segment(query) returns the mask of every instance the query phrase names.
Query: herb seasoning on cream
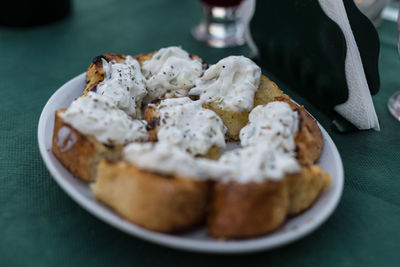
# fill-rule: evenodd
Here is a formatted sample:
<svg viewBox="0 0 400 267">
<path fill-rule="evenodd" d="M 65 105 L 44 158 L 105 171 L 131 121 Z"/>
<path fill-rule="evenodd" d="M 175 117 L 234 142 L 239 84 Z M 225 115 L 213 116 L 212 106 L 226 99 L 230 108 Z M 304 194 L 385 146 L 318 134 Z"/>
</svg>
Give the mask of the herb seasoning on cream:
<svg viewBox="0 0 400 267">
<path fill-rule="evenodd" d="M 97 93 L 109 97 L 115 102 L 118 107 L 134 118 L 139 117 L 142 100 L 146 96 L 147 92 L 145 84 L 145 79 L 141 71 L 138 61 L 130 56 L 127 56 L 124 62 L 119 63 L 115 62 L 108 62 L 103 59 L 103 66 L 105 73 L 105 79 L 97 85 Z"/>
<path fill-rule="evenodd" d="M 297 112 L 292 110 L 286 102 L 274 101 L 262 106 L 260 105 L 254 108 L 249 115 L 249 124 L 241 129 L 240 134 L 241 146 L 257 145 L 264 141 L 268 142 L 270 146 L 286 151 L 293 151 L 295 147 L 294 139 L 296 134 L 298 121 L 297 116 Z"/>
<path fill-rule="evenodd" d="M 147 103 L 155 99 L 187 96 L 188 90 L 194 86 L 196 80 L 203 74 L 202 64 L 198 59 L 194 58 L 192 59 L 186 51 L 178 47 L 166 47 L 168 48 L 163 48 L 156 52 L 151 59 L 143 62 L 142 67 L 142 71 L 146 78 L 146 83 L 149 95 L 146 97 Z"/>
<path fill-rule="evenodd" d="M 158 142 L 168 142 L 186 149 L 190 154 L 197 155 L 205 155 L 213 145 L 221 148 L 225 148 L 225 136 L 226 128 L 217 114 L 211 110 L 202 107 L 202 103 L 199 101 L 193 101 L 187 97 L 162 100 L 155 108 L 158 115 L 159 113 L 160 124 L 157 135 L 158 139 Z"/>
<path fill-rule="evenodd" d="M 108 97 L 97 94 L 93 92 L 89 92 L 86 96 L 82 96 L 73 101 L 66 111 L 61 115 L 64 121 L 72 126 L 84 134 L 90 135 L 96 138 L 101 143 L 112 145 L 120 144 L 121 145 L 136 141 L 146 141 L 148 138 L 148 134 L 146 130 L 146 122 L 141 120 L 133 120 L 124 112 L 118 108 L 113 100 Z"/>
<path fill-rule="evenodd" d="M 228 109 L 237 112 L 249 111 L 253 108 L 254 102 L 254 95 L 258 88 L 261 75 L 261 70 L 254 62 L 247 58 L 242 56 L 230 56 L 221 60 L 216 64 L 209 67 L 201 78 L 197 81 L 196 86 L 190 90 L 189 95 L 199 95 L 201 100 L 207 103 L 218 101 L 217 102 L 222 109 Z"/>
</svg>

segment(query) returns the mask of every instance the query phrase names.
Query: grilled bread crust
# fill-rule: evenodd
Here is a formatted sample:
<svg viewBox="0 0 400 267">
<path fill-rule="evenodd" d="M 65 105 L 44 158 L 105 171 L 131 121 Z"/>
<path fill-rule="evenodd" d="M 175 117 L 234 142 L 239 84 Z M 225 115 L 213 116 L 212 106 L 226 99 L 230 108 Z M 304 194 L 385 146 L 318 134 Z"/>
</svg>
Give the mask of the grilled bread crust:
<svg viewBox="0 0 400 267">
<path fill-rule="evenodd" d="M 97 85 L 104 80 L 105 76 L 105 72 L 104 72 L 102 60 L 104 59 L 108 62 L 113 61 L 117 62 L 121 62 L 125 60 L 127 58 L 123 55 L 119 54 L 103 54 L 105 55 L 96 56 L 88 68 L 86 74 L 86 85 L 83 92 L 83 95 L 87 95 L 87 93 L 91 91 L 96 89 Z"/>
<path fill-rule="evenodd" d="M 316 120 L 307 112 L 305 108 L 286 98 L 281 97 L 277 97 L 276 100 L 285 102 L 290 105 L 291 109 L 298 112 L 298 126 L 297 133 L 295 137 L 295 140 L 297 156 L 298 161 L 302 164 L 312 164 L 316 162 L 320 156 L 322 149 L 323 144 L 323 140 L 322 133 L 318 125 Z"/>
<path fill-rule="evenodd" d="M 128 164 L 124 162 L 111 163 L 103 159 L 99 166 L 99 170 L 96 182 L 92 184 L 91 188 L 96 198 L 114 209 L 121 215 L 130 221 L 141 226 L 151 230 L 163 232 L 173 232 L 185 229 L 200 224 L 204 222 L 212 184 L 211 182 L 194 180 L 189 177 L 168 177 L 151 172 L 143 171 L 134 166 Z"/>
<path fill-rule="evenodd" d="M 331 178 L 330 174 L 324 173 L 320 167 L 316 166 L 303 166 L 299 173 L 287 175 L 281 181 L 269 181 L 244 183 L 232 182 L 220 182 L 215 185 L 213 191 L 209 214 L 207 218 L 207 224 L 210 234 L 219 238 L 246 238 L 265 234 L 278 228 L 288 217 L 299 213 L 310 207 L 320 194 L 331 182 Z"/>
<path fill-rule="evenodd" d="M 54 154 L 58 159 L 73 175 L 86 181 L 93 181 L 97 174 L 97 166 L 101 159 L 106 158 L 113 161 L 120 159 L 122 148 L 121 146 L 107 146 L 97 141 L 94 137 L 86 135 L 82 133 L 70 125 L 64 122 L 60 115 L 66 110 L 62 109 L 56 112 L 55 119 L 52 143 L 52 149 Z"/>
<path fill-rule="evenodd" d="M 210 208 L 210 212 L 207 219 L 207 224 L 209 233 L 214 236 L 220 238 L 245 238 L 265 234 L 279 227 L 285 220 L 289 204 L 288 193 L 288 187 L 285 180 L 277 182 L 265 181 L 260 183 L 252 182 L 242 184 L 237 182 L 217 183 L 214 188 Z"/>
<path fill-rule="evenodd" d="M 289 192 L 289 199 L 288 216 L 293 216 L 298 214 L 304 211 L 310 207 L 316 200 L 323 191 L 331 184 L 332 180 L 332 176 L 328 173 L 324 172 L 321 167 L 314 165 L 306 165 L 301 168 L 301 173 L 291 174 L 287 174 L 286 179 L 288 184 Z"/>
</svg>

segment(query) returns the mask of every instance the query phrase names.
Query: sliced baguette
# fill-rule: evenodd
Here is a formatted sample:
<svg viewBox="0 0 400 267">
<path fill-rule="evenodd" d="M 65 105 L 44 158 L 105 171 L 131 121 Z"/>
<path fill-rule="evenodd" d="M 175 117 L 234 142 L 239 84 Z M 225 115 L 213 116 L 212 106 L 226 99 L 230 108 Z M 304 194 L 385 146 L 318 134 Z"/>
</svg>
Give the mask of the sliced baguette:
<svg viewBox="0 0 400 267">
<path fill-rule="evenodd" d="M 220 238 L 244 238 L 256 236 L 264 234 L 276 229 L 283 223 L 287 215 L 289 204 L 289 200 L 288 187 L 285 179 L 278 182 L 267 181 L 259 183 L 255 182 L 245 183 L 231 182 L 221 183 L 216 183 L 213 191 L 209 214 L 207 220 L 208 231 L 212 236 Z"/>
<path fill-rule="evenodd" d="M 281 97 L 277 97 L 276 100 L 285 102 L 289 104 L 292 109 L 298 111 L 298 126 L 297 133 L 295 139 L 297 157 L 300 163 L 308 165 L 312 164 L 316 162 L 320 156 L 322 149 L 323 144 L 323 140 L 322 133 L 318 125 L 316 120 L 309 114 L 303 106 L 301 106 L 286 98 Z"/>
<path fill-rule="evenodd" d="M 94 137 L 85 135 L 70 125 L 64 122 L 60 115 L 66 110 L 62 109 L 56 112 L 55 119 L 52 143 L 52 149 L 54 154 L 59 160 L 73 175 L 86 181 L 93 181 L 97 174 L 97 166 L 101 159 L 106 158 L 111 161 L 118 160 L 121 156 L 122 146 L 107 146 L 97 141 Z"/>
<path fill-rule="evenodd" d="M 287 175 L 281 181 L 267 181 L 259 183 L 254 182 L 246 183 L 231 182 L 217 183 L 214 188 L 207 223 L 208 229 L 211 235 L 221 238 L 246 238 L 265 234 L 276 229 L 285 221 L 288 216 L 294 215 L 310 207 L 315 201 L 320 194 L 331 182 L 331 178 L 329 174 L 323 172 L 321 168 L 317 166 L 303 166 L 300 173 Z"/>
<path fill-rule="evenodd" d="M 86 85 L 83 92 L 83 95 L 86 95 L 89 91 L 96 90 L 97 85 L 104 80 L 105 76 L 102 62 L 102 58 L 108 62 L 113 61 L 118 62 L 122 62 L 126 59 L 126 55 L 116 54 L 105 54 L 101 55 L 95 57 L 92 62 L 89 66 L 86 73 Z M 133 57 L 138 61 L 141 66 L 144 61 L 150 60 L 156 52 L 149 53 L 144 53 Z M 207 68 L 207 64 L 198 56 L 193 54 L 189 54 L 190 58 L 199 60 L 203 64 L 203 68 Z"/>
<path fill-rule="evenodd" d="M 248 123 L 248 118 L 249 112 L 242 112 L 240 113 L 232 111 L 228 109 L 223 109 L 219 106 L 218 102 L 211 102 L 209 105 L 210 108 L 220 116 L 224 123 L 227 128 L 227 135 L 231 140 L 235 141 L 239 141 L 239 133 L 242 128 Z M 290 99 L 288 96 L 283 93 L 277 85 L 265 76 L 261 75 L 260 83 L 258 89 L 255 93 L 254 100 L 254 107 L 258 105 L 263 105 L 273 101 L 276 97 L 280 97 Z"/>
<path fill-rule="evenodd" d="M 289 202 L 288 215 L 293 216 L 298 214 L 309 208 L 316 200 L 321 193 L 331 184 L 332 178 L 330 174 L 323 171 L 321 167 L 314 165 L 309 166 L 303 166 L 300 173 L 287 175 L 287 180 L 289 188 Z"/>
<path fill-rule="evenodd" d="M 208 202 L 212 183 L 204 181 L 199 181 L 185 177 L 167 177 L 151 172 L 143 171 L 132 165 L 122 162 L 111 163 L 105 160 L 100 163 L 98 175 L 96 181 L 91 187 L 94 195 L 97 199 L 111 207 L 128 220 L 145 228 L 156 231 L 163 232 L 172 232 L 185 229 L 200 224 L 204 222 Z"/>
</svg>

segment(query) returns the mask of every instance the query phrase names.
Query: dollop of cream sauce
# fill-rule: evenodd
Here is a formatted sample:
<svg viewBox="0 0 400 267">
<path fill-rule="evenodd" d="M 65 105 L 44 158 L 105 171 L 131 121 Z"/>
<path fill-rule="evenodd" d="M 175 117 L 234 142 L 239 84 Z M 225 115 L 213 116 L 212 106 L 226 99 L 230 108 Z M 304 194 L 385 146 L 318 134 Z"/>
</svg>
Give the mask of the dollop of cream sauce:
<svg viewBox="0 0 400 267">
<path fill-rule="evenodd" d="M 260 105 L 256 107 L 249 113 L 249 124 L 242 128 L 239 135 L 242 146 L 256 145 L 264 141 L 268 142 L 271 146 L 284 151 L 294 151 L 295 147 L 294 137 L 297 131 L 298 119 L 298 114 L 290 108 L 289 104 L 279 101 L 275 101 L 264 105 Z"/>
<path fill-rule="evenodd" d="M 298 172 L 300 168 L 295 157 L 294 146 L 293 140 L 296 133 L 294 124 L 297 124 L 297 113 L 291 110 L 287 103 L 279 102 L 273 102 L 261 107 L 254 112 L 247 131 L 256 131 L 252 136 L 242 135 L 247 140 L 241 142 L 247 142 L 245 146 L 225 152 L 218 161 L 202 158 L 196 158 L 181 147 L 176 146 L 172 143 L 160 141 L 154 144 L 145 144 L 137 143 L 129 145 L 124 149 L 124 159 L 130 163 L 142 169 L 168 175 L 185 176 L 200 179 L 211 179 L 224 182 L 229 181 L 234 181 L 242 183 L 251 182 L 259 182 L 267 180 L 277 181 L 283 178 L 285 174 Z M 263 132 L 264 128 L 264 123 L 275 135 L 273 139 L 270 138 L 270 133 Z M 275 134 L 283 130 L 286 134 Z M 263 113 L 271 113 L 269 116 Z"/>
<path fill-rule="evenodd" d="M 216 113 L 209 109 L 203 108 L 201 101 L 193 101 L 187 97 L 182 98 L 175 98 L 162 100 L 159 104 L 154 106 L 159 117 L 160 123 L 157 134 L 158 142 L 162 143 L 167 142 L 183 148 L 192 155 L 203 155 L 207 153 L 212 146 L 216 146 L 220 148 L 225 148 L 225 136 L 226 128 L 221 119 Z"/>
<path fill-rule="evenodd" d="M 146 79 L 146 84 L 148 91 L 148 97 L 146 97 L 147 103 L 155 99 L 187 96 L 188 90 L 194 86 L 196 80 L 203 74 L 202 64 L 198 59 L 194 58 L 192 59 L 188 53 L 179 47 L 171 47 L 163 48 L 156 52 L 151 59 L 143 62 L 142 65 L 142 71 L 147 80 Z"/>
<path fill-rule="evenodd" d="M 288 173 L 294 173 L 299 171 L 300 169 L 293 152 L 285 152 L 278 150 L 267 141 L 263 141 L 255 145 L 228 151 L 222 155 L 218 162 L 222 165 L 230 167 L 231 172 L 229 176 L 219 178 L 223 181 L 234 181 L 243 183 L 250 182 L 260 182 L 266 180 L 279 181 Z"/>
<path fill-rule="evenodd" d="M 123 151 L 123 159 L 127 162 L 138 167 L 139 169 L 155 172 L 164 175 L 172 175 L 182 177 L 200 179 L 218 179 L 218 177 L 224 177 L 230 173 L 229 166 L 220 165 L 217 161 L 210 160 L 203 158 L 196 158 L 181 148 L 172 144 L 165 142 L 158 142 L 156 143 L 133 143 L 126 146 Z"/>
<path fill-rule="evenodd" d="M 97 93 L 90 92 L 74 101 L 62 116 L 64 121 L 83 133 L 95 137 L 99 142 L 112 145 L 118 144 L 125 145 L 123 152 L 124 160 L 142 169 L 166 175 L 172 175 L 200 179 L 211 179 L 219 181 L 232 181 L 243 182 L 271 180 L 280 180 L 288 173 L 298 172 L 300 168 L 296 160 L 294 139 L 297 131 L 297 112 L 293 111 L 286 102 L 273 102 L 253 109 L 255 92 L 258 88 L 261 75 L 261 69 L 251 60 L 241 56 L 233 56 L 225 58 L 213 65 L 203 74 L 201 62 L 196 59 L 191 59 L 187 52 L 178 47 L 167 47 L 159 50 L 150 60 L 143 62 L 142 70 L 136 60 L 128 56 L 123 63 L 103 62 L 106 78 L 97 88 Z M 240 148 L 227 151 L 217 160 L 194 157 L 206 154 L 213 145 L 224 149 L 226 128 L 216 113 L 203 107 L 204 103 L 216 102 L 223 109 L 227 109 L 237 112 L 251 111 L 249 115 L 249 123 L 240 132 Z M 160 121 L 156 143 L 135 143 L 149 140 L 145 121 L 133 120 L 142 101 L 146 102 L 157 98 L 168 98 L 157 104 L 152 104 Z M 73 142 L 65 142 L 70 133 L 61 129 L 58 135 L 58 142 L 63 145 L 63 149 L 69 149 Z M 198 95 L 200 99 L 196 101 L 186 97 L 190 89 L 189 95 Z"/>
<path fill-rule="evenodd" d="M 242 56 L 230 56 L 221 60 L 217 63 L 209 67 L 201 78 L 197 80 L 195 87 L 190 90 L 189 95 L 199 95 L 201 100 L 206 103 L 217 102 L 221 109 L 228 109 L 237 112 L 249 111 L 253 108 L 254 102 L 254 95 L 258 88 L 261 75 L 261 69 L 254 62 L 247 58 Z"/>
<path fill-rule="evenodd" d="M 148 134 L 146 130 L 146 122 L 141 120 L 134 120 L 123 111 L 118 108 L 115 102 L 109 97 L 91 92 L 89 92 L 86 96 L 82 96 L 73 101 L 66 111 L 61 115 L 65 123 L 67 123 L 71 125 L 79 131 L 85 134 L 95 137 L 99 142 L 110 145 L 120 144 L 121 145 L 136 141 L 146 141 L 148 138 Z"/>
<path fill-rule="evenodd" d="M 138 61 L 130 56 L 127 56 L 123 62 L 119 63 L 112 61 L 108 62 L 102 58 L 103 68 L 105 72 L 105 78 L 102 82 L 98 84 L 96 92 L 99 94 L 104 95 L 112 99 L 118 107 L 134 118 L 140 115 L 140 109 L 143 98 L 147 95 L 147 91 L 145 83 L 145 79 L 142 73 Z"/>
<path fill-rule="evenodd" d="M 241 183 L 254 182 L 261 182 L 266 180 L 279 181 L 288 173 L 294 173 L 300 170 L 299 166 L 293 154 L 276 150 L 265 142 L 258 145 L 244 148 L 240 148 L 226 152 L 218 161 L 212 160 L 205 158 L 196 158 L 182 149 L 169 143 L 158 142 L 160 143 L 132 143 L 125 147 L 123 154 L 124 160 L 144 170 L 157 172 L 163 175 L 172 175 L 198 179 L 209 179 L 222 182 L 233 181 Z"/>
</svg>

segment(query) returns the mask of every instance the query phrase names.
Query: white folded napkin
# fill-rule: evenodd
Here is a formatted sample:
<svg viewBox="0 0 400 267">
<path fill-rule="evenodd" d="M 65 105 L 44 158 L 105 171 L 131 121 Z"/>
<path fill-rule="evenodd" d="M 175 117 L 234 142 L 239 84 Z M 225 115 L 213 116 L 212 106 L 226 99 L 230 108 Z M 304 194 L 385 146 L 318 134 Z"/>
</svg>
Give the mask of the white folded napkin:
<svg viewBox="0 0 400 267">
<path fill-rule="evenodd" d="M 345 62 L 345 70 L 347 83 L 349 90 L 349 95 L 348 99 L 345 103 L 335 106 L 335 111 L 352 123 L 359 129 L 363 130 L 368 129 L 380 130 L 379 122 L 375 110 L 364 71 L 359 51 L 354 37 L 351 28 L 344 5 L 343 0 L 319 0 L 319 3 L 327 16 L 337 23 L 343 32 L 346 41 L 347 51 Z"/>
</svg>

